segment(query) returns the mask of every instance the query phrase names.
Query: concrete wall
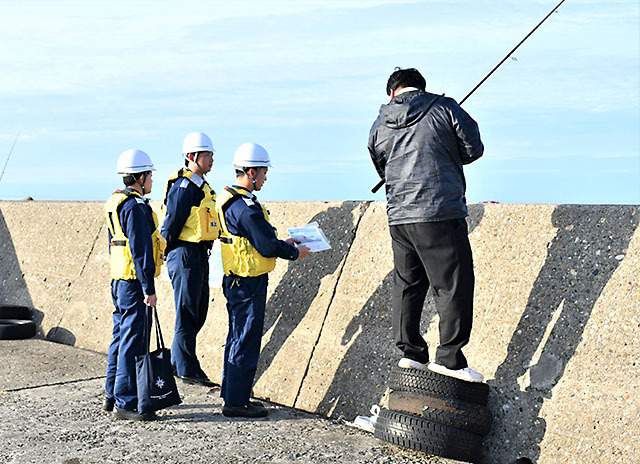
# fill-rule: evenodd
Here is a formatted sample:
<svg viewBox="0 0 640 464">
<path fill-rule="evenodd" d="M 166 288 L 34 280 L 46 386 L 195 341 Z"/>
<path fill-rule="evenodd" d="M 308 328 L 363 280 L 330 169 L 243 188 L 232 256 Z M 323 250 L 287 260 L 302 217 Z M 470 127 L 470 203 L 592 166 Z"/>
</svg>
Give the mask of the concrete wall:
<svg viewBox="0 0 640 464">
<path fill-rule="evenodd" d="M 471 342 L 465 351 L 471 366 L 483 372 L 491 388 L 490 405 L 495 417 L 493 433 L 484 440 L 487 461 L 501 463 L 523 454 L 541 462 L 640 462 L 640 426 L 636 418 L 640 417 L 640 341 L 640 243 L 638 206 L 471 205 L 470 227 L 476 274 L 475 317 Z M 401 354 L 394 348 L 391 332 L 391 296 L 392 258 L 384 203 L 320 202 L 312 203 L 269 203 L 274 223 L 280 230 L 316 220 L 327 234 L 333 248 L 300 262 L 280 261 L 270 280 L 263 348 L 254 390 L 256 396 L 321 414 L 351 418 L 383 400 L 388 373 Z M 33 305 L 42 337 L 105 353 L 110 339 L 112 306 L 109 291 L 106 233 L 101 204 L 61 202 L 0 202 L 0 302 Z M 221 290 L 213 288 L 209 317 L 199 339 L 198 351 L 205 371 L 219 382 L 228 320 Z M 159 311 L 166 338 L 170 343 L 173 326 L 173 295 L 169 281 L 158 280 Z M 423 313 L 423 329 L 431 348 L 437 346 L 437 315 L 430 295 Z"/>
</svg>

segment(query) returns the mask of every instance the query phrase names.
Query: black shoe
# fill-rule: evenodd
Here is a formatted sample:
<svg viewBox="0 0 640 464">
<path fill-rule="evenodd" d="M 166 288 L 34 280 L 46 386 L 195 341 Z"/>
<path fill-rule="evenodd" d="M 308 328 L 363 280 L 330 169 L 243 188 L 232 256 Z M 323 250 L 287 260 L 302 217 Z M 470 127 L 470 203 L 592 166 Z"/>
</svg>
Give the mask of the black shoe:
<svg viewBox="0 0 640 464">
<path fill-rule="evenodd" d="M 113 409 L 115 404 L 115 399 L 106 397 L 105 398 L 102 406 L 104 411 L 110 412 L 114 410 Z"/>
<path fill-rule="evenodd" d="M 139 413 L 136 411 L 122 409 L 115 407 L 113 415 L 118 419 L 122 419 L 138 421 L 146 421 L 155 420 L 156 416 L 155 412 L 145 413 Z"/>
<path fill-rule="evenodd" d="M 236 405 L 232 405 L 225 403 L 224 408 L 223 406 L 222 414 L 227 417 L 235 417 L 258 418 L 265 417 L 268 415 L 268 411 L 263 407 L 253 405 L 255 404 Z"/>
<path fill-rule="evenodd" d="M 196 377 L 182 376 L 178 376 L 182 381 L 183 383 L 187 384 L 198 385 L 210 388 L 219 387 L 221 386 L 211 381 L 206 377 Z"/>
</svg>

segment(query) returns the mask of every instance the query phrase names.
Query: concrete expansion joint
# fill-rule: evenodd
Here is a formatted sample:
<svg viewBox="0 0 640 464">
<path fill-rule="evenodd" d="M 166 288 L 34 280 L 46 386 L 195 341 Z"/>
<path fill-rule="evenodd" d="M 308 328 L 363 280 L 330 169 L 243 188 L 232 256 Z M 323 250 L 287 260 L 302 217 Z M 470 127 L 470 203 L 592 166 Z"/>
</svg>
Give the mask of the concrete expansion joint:
<svg viewBox="0 0 640 464">
<path fill-rule="evenodd" d="M 337 277 L 323 318 L 321 326 L 315 341 L 307 364 L 296 394 L 295 398 L 292 404 L 294 408 L 297 403 L 311 365 L 311 361 L 314 357 L 317 346 L 322 336 L 327 317 L 339 285 L 345 264 L 355 240 L 361 220 L 367 210 L 372 202 L 370 200 L 362 203 L 359 207 L 360 211 L 358 215 L 354 229 L 351 238 L 348 249 L 343 259 L 339 268 Z"/>
<path fill-rule="evenodd" d="M 49 383 L 29 386 L 11 389 L 4 390 L 0 391 L 0 394 L 5 393 L 10 393 L 36 389 L 41 388 L 64 385 L 80 383 L 101 379 L 105 379 L 107 376 L 96 376 L 87 378 L 56 382 Z"/>
<path fill-rule="evenodd" d="M 91 246 L 91 247 L 86 257 L 82 267 L 78 274 L 77 278 L 81 277 L 86 267 L 98 241 L 100 237 L 102 230 L 105 225 L 101 224 Z"/>
</svg>

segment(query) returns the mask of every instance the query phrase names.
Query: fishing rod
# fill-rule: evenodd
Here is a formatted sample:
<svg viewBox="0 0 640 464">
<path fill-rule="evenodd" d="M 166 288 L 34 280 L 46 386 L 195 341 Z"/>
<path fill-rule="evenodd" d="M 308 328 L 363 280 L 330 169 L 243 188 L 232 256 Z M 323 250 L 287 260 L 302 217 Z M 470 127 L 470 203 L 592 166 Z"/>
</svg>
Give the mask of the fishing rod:
<svg viewBox="0 0 640 464">
<path fill-rule="evenodd" d="M 566 0 L 562 0 L 516 45 L 483 79 L 461 100 L 459 104 L 462 105 L 484 82 L 507 60 L 529 37 L 560 7 Z M 386 180 L 382 179 L 370 191 L 375 194 L 384 184 Z"/>
<path fill-rule="evenodd" d="M 21 132 L 19 131 L 13 143 L 6 160 L 1 174 L 0 175 L 0 183 L 3 177 L 8 163 Z"/>
</svg>

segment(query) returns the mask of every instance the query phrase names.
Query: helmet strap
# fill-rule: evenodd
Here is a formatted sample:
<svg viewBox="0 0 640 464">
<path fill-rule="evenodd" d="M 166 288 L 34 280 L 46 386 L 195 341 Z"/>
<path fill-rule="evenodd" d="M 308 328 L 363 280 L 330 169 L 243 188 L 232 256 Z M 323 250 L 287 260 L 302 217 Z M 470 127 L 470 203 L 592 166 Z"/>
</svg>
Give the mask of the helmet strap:
<svg viewBox="0 0 640 464">
<path fill-rule="evenodd" d="M 149 174 L 148 170 L 143 173 L 142 180 L 143 181 L 137 181 L 141 187 L 142 193 L 144 196 L 146 193 L 145 188 L 146 180 Z"/>
<path fill-rule="evenodd" d="M 256 168 L 246 168 L 246 167 L 242 169 L 250 180 L 251 178 L 251 180 L 253 184 L 253 190 L 257 189 L 256 188 L 256 182 L 255 177 L 253 177 L 249 174 L 249 170 L 252 169 L 256 169 Z M 256 170 L 256 174 L 257 176 L 257 172 Z"/>
</svg>

